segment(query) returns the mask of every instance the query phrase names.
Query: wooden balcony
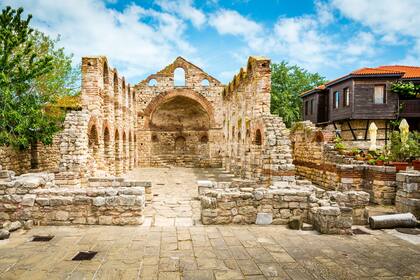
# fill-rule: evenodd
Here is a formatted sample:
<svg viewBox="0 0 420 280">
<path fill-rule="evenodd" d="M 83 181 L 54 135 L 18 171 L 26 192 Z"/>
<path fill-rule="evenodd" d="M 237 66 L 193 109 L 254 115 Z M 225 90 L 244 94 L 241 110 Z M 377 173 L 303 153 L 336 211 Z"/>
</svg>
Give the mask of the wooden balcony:
<svg viewBox="0 0 420 280">
<path fill-rule="evenodd" d="M 399 102 L 401 110 L 399 116 L 402 117 L 409 118 L 416 117 L 420 117 L 420 99 L 414 99 L 410 100 L 399 100 Z"/>
</svg>

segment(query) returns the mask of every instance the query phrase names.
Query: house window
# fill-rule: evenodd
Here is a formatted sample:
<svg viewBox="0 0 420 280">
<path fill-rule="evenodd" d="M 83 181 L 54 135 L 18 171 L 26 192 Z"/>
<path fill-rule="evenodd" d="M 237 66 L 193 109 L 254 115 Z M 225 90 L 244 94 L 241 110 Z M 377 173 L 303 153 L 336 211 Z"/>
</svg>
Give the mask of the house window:
<svg viewBox="0 0 420 280">
<path fill-rule="evenodd" d="M 337 92 L 334 92 L 334 98 L 333 103 L 334 109 L 337 109 L 339 106 L 339 95 L 340 97 L 339 91 L 335 91 Z"/>
<path fill-rule="evenodd" d="M 314 101 L 315 100 L 311 99 L 310 104 L 310 113 L 312 116 L 314 109 Z"/>
<path fill-rule="evenodd" d="M 374 88 L 374 104 L 382 104 L 386 103 L 385 90 L 385 85 L 376 85 Z"/>
<path fill-rule="evenodd" d="M 308 115 L 308 101 L 305 101 L 305 115 Z"/>
<path fill-rule="evenodd" d="M 343 106 L 346 107 L 350 106 L 350 97 L 349 88 L 344 88 L 343 91 Z"/>
</svg>

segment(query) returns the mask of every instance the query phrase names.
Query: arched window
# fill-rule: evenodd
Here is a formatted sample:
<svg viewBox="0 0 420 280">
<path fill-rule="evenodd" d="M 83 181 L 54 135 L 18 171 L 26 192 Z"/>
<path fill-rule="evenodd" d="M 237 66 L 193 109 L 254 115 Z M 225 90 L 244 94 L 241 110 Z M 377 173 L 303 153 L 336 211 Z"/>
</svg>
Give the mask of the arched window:
<svg viewBox="0 0 420 280">
<path fill-rule="evenodd" d="M 201 83 L 202 86 L 207 87 L 210 85 L 209 81 L 207 79 L 203 79 Z"/>
<path fill-rule="evenodd" d="M 97 130 L 96 125 L 92 125 L 89 131 L 88 138 L 88 145 L 91 150 L 94 157 L 96 159 L 98 154 L 99 142 L 98 134 Z"/>
<path fill-rule="evenodd" d="M 106 62 L 104 62 L 103 69 L 103 81 L 104 85 L 107 85 L 109 82 L 109 74 L 108 67 Z"/>
<path fill-rule="evenodd" d="M 257 129 L 255 133 L 255 145 L 259 145 L 258 146 L 262 145 L 262 137 L 260 129 Z"/>
<path fill-rule="evenodd" d="M 184 86 L 186 85 L 185 80 L 185 71 L 184 69 L 179 67 L 180 68 L 176 68 L 174 72 L 174 86 Z"/>
<path fill-rule="evenodd" d="M 151 79 L 150 81 L 149 79 L 148 85 L 151 86 L 157 86 L 157 84 L 158 84 L 156 79 Z"/>
<path fill-rule="evenodd" d="M 105 127 L 104 132 L 104 151 L 106 160 L 110 160 L 110 156 L 111 152 L 110 147 L 110 133 L 108 127 Z"/>
<path fill-rule="evenodd" d="M 152 135 L 152 142 L 156 142 L 154 143 L 159 142 L 159 139 L 157 135 Z"/>
<path fill-rule="evenodd" d="M 114 94 L 117 95 L 118 93 L 118 77 L 116 72 L 114 72 L 114 76 L 113 80 L 114 86 Z"/>
<path fill-rule="evenodd" d="M 121 170 L 120 159 L 121 161 L 120 146 L 120 137 L 119 132 L 116 128 L 115 132 L 114 153 L 114 159 L 116 174 L 120 174 Z"/>
<path fill-rule="evenodd" d="M 208 139 L 207 135 L 203 135 L 200 140 L 200 142 L 204 144 L 208 143 Z"/>
<path fill-rule="evenodd" d="M 178 136 L 175 140 L 175 150 L 177 151 L 181 151 L 185 150 L 186 142 L 186 141 L 185 137 L 181 136 Z"/>
</svg>

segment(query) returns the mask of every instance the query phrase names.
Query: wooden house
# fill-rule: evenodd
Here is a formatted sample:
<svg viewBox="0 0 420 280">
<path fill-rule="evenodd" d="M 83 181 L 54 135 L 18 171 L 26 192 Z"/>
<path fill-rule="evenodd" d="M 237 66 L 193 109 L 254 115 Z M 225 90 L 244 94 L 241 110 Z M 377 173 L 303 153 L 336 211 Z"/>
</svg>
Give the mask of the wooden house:
<svg viewBox="0 0 420 280">
<path fill-rule="evenodd" d="M 343 139 L 354 141 L 363 141 L 368 140 L 368 127 L 373 120 L 378 127 L 378 134 L 379 140 L 385 140 L 389 132 L 390 122 L 400 117 L 406 118 L 412 129 L 420 130 L 420 99 L 415 97 L 410 99 L 401 97 L 391 90 L 391 85 L 397 81 L 410 82 L 420 85 L 420 67 L 394 65 L 396 66 L 382 66 L 374 68 L 362 68 L 318 87 L 301 94 L 303 102 L 303 118 L 320 126 L 332 124 Z"/>
</svg>

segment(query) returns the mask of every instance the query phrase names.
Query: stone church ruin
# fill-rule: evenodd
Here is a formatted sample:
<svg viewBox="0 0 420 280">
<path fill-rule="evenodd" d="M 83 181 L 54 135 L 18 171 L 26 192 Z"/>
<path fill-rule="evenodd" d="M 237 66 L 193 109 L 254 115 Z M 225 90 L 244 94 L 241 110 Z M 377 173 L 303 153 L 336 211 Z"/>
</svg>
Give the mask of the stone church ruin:
<svg viewBox="0 0 420 280">
<path fill-rule="evenodd" d="M 228 224 L 233 223 L 284 224 L 309 222 L 322 233 L 350 233 L 352 224 L 365 224 L 367 217 L 366 206 L 369 202 L 369 193 L 354 189 L 326 190 L 315 186 L 308 180 L 296 179 L 290 132 L 285 126 L 281 118 L 270 114 L 270 100 L 271 82 L 270 59 L 262 57 L 250 57 L 246 66 L 239 71 L 228 85 L 224 85 L 198 67 L 181 57 L 176 58 L 174 62 L 135 85 L 129 85 L 116 69 L 111 68 L 105 56 L 82 58 L 82 86 L 79 108 L 67 112 L 63 131 L 56 135 L 52 146 L 38 146 L 39 172 L 26 174 L 30 168 L 30 157 L 25 153 L 18 153 L 6 147 L 0 149 L 1 170 L 0 175 L 0 223 L 33 220 L 35 224 L 142 224 L 145 202 L 152 199 L 153 186 L 146 182 L 124 180 L 124 174 L 137 167 L 164 167 L 223 168 L 237 176 L 232 182 L 215 182 L 207 181 L 198 183 L 202 210 L 202 224 Z M 182 75 L 180 81 L 173 78 L 179 71 Z"/>
</svg>

